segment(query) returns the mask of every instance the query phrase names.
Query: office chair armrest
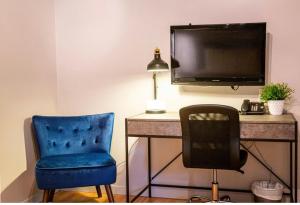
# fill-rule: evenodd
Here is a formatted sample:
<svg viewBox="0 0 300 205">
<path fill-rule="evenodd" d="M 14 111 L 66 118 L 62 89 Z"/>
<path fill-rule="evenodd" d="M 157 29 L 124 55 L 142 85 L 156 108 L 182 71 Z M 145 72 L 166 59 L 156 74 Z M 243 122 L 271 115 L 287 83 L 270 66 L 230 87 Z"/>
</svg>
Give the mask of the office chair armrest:
<svg viewBox="0 0 300 205">
<path fill-rule="evenodd" d="M 239 170 L 235 170 L 241 173 L 242 174 L 244 174 L 244 171 L 240 169 Z"/>
</svg>

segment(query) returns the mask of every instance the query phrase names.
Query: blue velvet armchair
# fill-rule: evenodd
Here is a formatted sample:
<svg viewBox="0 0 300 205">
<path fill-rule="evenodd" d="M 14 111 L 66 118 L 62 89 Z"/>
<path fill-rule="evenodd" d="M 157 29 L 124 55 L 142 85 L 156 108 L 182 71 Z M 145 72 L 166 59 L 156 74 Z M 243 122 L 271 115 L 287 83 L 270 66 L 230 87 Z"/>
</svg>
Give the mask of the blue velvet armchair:
<svg viewBox="0 0 300 205">
<path fill-rule="evenodd" d="M 111 186 L 116 180 L 116 163 L 110 154 L 111 141 L 113 129 L 114 117 L 114 113 L 101 114 L 71 117 L 41 116 L 33 116 L 32 120 L 40 157 L 36 164 L 36 180 L 39 188 L 44 190 L 43 202 L 48 202 L 53 200 L 55 189 L 89 186 L 96 186 L 98 197 L 102 197 L 100 185 L 104 185 L 110 202 L 114 202 Z"/>
</svg>

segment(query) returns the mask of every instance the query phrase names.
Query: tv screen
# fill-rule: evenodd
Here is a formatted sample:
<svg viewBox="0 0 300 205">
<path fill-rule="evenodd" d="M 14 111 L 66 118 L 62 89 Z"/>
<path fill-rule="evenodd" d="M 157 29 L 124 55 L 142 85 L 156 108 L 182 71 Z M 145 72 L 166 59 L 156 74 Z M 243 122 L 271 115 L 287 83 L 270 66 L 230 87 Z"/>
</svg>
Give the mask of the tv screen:
<svg viewBox="0 0 300 205">
<path fill-rule="evenodd" d="M 246 24 L 231 24 L 203 25 L 171 26 L 171 74 L 172 84 L 218 85 L 264 85 L 265 81 L 265 55 L 266 23 L 248 23 Z"/>
</svg>

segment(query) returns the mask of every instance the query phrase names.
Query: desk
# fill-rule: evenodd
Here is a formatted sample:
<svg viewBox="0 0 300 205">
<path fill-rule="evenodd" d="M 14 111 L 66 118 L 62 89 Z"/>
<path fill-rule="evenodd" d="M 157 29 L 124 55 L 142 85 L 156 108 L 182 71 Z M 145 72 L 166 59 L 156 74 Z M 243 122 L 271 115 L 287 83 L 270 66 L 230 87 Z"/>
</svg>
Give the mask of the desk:
<svg viewBox="0 0 300 205">
<path fill-rule="evenodd" d="M 200 189 L 210 190 L 210 187 L 183 186 L 181 185 L 155 184 L 151 181 L 158 176 L 163 171 L 180 156 L 182 152 L 176 156 L 159 171 L 153 175 L 151 169 L 151 138 L 158 138 L 181 139 L 182 137 L 179 113 L 175 112 L 171 112 L 163 114 L 141 114 L 131 117 L 125 119 L 126 172 L 126 198 L 127 202 L 133 202 L 148 189 L 149 197 L 151 197 L 151 187 L 172 187 L 177 188 Z M 240 125 L 241 141 L 255 141 L 278 142 L 285 142 L 289 143 L 290 150 L 289 183 L 287 183 L 283 180 L 252 152 L 244 146 L 242 146 L 246 151 L 268 170 L 283 184 L 289 189 L 289 193 L 284 193 L 290 196 L 292 201 L 297 201 L 297 155 L 298 149 L 297 145 L 298 135 L 297 121 L 291 113 L 279 116 L 265 115 L 240 115 Z M 130 200 L 130 193 L 129 189 L 130 185 L 129 175 L 128 144 L 128 137 L 142 137 L 147 138 L 148 142 L 148 185 L 142 190 L 134 198 Z M 242 192 L 251 193 L 251 190 L 232 189 L 220 188 L 221 191 Z"/>
</svg>

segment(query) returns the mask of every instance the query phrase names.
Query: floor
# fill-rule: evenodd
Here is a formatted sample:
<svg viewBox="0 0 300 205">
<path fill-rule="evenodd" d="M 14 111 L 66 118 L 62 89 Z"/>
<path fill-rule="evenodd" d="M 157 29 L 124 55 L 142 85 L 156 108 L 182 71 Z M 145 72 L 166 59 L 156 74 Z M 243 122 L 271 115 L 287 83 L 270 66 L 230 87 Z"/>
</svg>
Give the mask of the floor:
<svg viewBox="0 0 300 205">
<path fill-rule="evenodd" d="M 96 192 L 85 192 L 65 191 L 60 191 L 56 193 L 55 194 L 53 203 L 54 202 L 91 202 L 89 203 L 98 202 L 108 202 L 106 194 L 103 193 L 103 194 L 102 198 L 98 198 Z M 178 199 L 158 198 L 139 197 L 136 201 L 142 203 L 153 202 L 170 203 L 174 203 L 178 202 L 179 203 L 186 202 L 186 200 Z M 125 202 L 125 196 L 123 195 L 114 195 L 115 201 L 118 202 Z"/>
</svg>

